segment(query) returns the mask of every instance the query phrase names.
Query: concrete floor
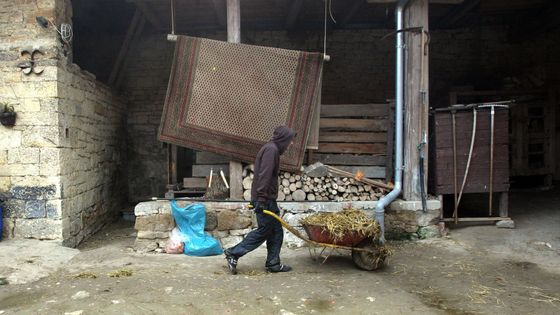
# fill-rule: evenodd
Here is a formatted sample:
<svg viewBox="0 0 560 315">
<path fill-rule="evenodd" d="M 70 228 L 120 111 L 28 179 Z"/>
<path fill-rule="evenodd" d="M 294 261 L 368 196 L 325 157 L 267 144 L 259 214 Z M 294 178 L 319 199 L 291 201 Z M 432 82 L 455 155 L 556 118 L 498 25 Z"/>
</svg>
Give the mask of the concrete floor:
<svg viewBox="0 0 560 315">
<path fill-rule="evenodd" d="M 385 268 L 370 273 L 356 269 L 348 253 L 335 254 L 322 264 L 310 259 L 307 249 L 283 250 L 283 261 L 295 267 L 293 272 L 282 274 L 268 274 L 263 272 L 264 249 L 259 249 L 240 260 L 240 275 L 232 276 L 227 273 L 223 258 L 219 256 L 199 258 L 182 255 L 140 254 L 132 250 L 135 232 L 129 223 L 121 222 L 104 229 L 78 249 L 68 249 L 51 242 L 24 240 L 0 242 L 0 277 L 5 277 L 10 284 L 0 285 L 0 314 L 286 314 L 550 314 L 560 314 L 560 191 L 511 193 L 511 216 L 516 221 L 517 229 L 499 229 L 493 226 L 452 227 L 448 237 L 414 242 L 391 242 L 394 254 Z"/>
</svg>

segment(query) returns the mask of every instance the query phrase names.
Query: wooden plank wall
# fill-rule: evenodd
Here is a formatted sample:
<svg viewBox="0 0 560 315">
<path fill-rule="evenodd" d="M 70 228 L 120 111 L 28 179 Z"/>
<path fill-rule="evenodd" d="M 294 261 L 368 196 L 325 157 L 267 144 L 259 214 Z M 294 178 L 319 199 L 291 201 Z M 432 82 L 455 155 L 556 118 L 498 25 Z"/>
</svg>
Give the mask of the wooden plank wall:
<svg viewBox="0 0 560 315">
<path fill-rule="evenodd" d="M 321 110 L 319 145 L 319 149 L 313 151 L 309 157 L 304 163 L 318 161 L 351 172 L 355 173 L 359 170 L 365 173 L 365 177 L 385 179 L 386 173 L 385 169 L 387 157 L 387 138 L 393 134 L 388 134 L 390 104 L 348 104 L 322 105 Z M 209 152 L 196 151 L 196 162 L 193 166 L 193 177 L 208 176 L 211 167 L 218 171 L 221 167 L 226 173 L 228 165 L 229 158 Z"/>
<path fill-rule="evenodd" d="M 454 190 L 453 153 L 452 120 L 450 112 L 439 112 L 434 114 L 433 129 L 434 138 L 432 142 L 430 157 L 431 172 L 430 187 L 430 192 L 437 195 L 442 194 L 452 194 Z M 489 188 L 490 126 L 490 115 L 489 110 L 478 110 L 477 119 L 477 126 L 475 142 L 464 193 L 487 193 Z M 494 141 L 493 192 L 506 192 L 509 188 L 508 110 L 496 110 L 495 118 Z M 456 113 L 457 183 L 459 189 L 462 183 L 467 163 L 471 140 L 473 121 L 472 111 L 461 111 Z"/>
<path fill-rule="evenodd" d="M 322 105 L 321 112 L 319 142 L 319 149 L 311 154 L 310 160 L 313 162 L 317 161 L 343 169 L 354 173 L 358 170 L 364 171 L 366 177 L 373 178 L 385 178 L 386 173 L 385 169 L 387 153 L 387 145 L 390 105 L 386 104 L 344 104 Z"/>
</svg>

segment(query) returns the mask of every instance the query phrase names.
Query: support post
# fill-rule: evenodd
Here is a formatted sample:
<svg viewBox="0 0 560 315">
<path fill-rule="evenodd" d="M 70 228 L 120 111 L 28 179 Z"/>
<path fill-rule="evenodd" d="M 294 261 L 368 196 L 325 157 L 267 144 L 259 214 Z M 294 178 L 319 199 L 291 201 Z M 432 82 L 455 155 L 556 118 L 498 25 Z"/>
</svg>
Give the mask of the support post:
<svg viewBox="0 0 560 315">
<path fill-rule="evenodd" d="M 419 149 L 423 150 L 424 158 L 424 174 L 428 174 L 428 129 L 429 89 L 428 41 L 429 37 L 428 10 L 428 0 L 412 0 L 405 13 L 404 28 L 422 27 L 423 31 L 406 33 L 406 62 L 407 76 L 405 80 L 405 107 L 404 136 L 405 141 L 404 152 L 404 167 L 403 196 L 405 200 L 421 200 L 419 157 L 421 153 Z M 427 176 L 424 176 L 424 187 L 427 187 Z"/>
<path fill-rule="evenodd" d="M 227 34 L 228 42 L 235 43 L 240 43 L 241 39 L 240 32 L 240 0 L 227 0 Z M 230 199 L 241 200 L 243 196 L 242 177 L 242 163 L 235 161 L 230 161 L 230 173 L 229 171 L 230 179 Z"/>
</svg>

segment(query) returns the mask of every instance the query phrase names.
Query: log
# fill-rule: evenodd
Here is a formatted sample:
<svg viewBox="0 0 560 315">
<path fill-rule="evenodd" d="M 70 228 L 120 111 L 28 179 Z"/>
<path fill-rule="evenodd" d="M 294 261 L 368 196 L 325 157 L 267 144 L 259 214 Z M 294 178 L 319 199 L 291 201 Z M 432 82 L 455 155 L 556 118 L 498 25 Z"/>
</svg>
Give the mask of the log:
<svg viewBox="0 0 560 315">
<path fill-rule="evenodd" d="M 317 200 L 316 199 L 316 198 L 314 194 L 307 194 L 307 199 L 311 201 Z"/>
<path fill-rule="evenodd" d="M 296 185 L 294 184 L 296 183 L 292 183 L 289 185 L 289 189 L 291 192 L 295 192 L 297 189 Z"/>
<path fill-rule="evenodd" d="M 293 200 L 296 201 L 301 201 L 305 200 L 306 196 L 306 194 L 303 190 L 299 190 L 299 189 L 292 193 Z"/>
<path fill-rule="evenodd" d="M 277 200 L 281 201 L 285 200 L 285 196 L 283 192 L 281 191 L 278 192 Z"/>
<path fill-rule="evenodd" d="M 242 185 L 243 183 L 243 188 L 246 190 L 251 189 L 252 183 L 252 179 L 249 177 L 245 177 L 243 180 Z"/>
<path fill-rule="evenodd" d="M 391 184 L 387 184 L 382 182 L 369 179 L 365 178 L 360 178 L 362 179 L 355 179 L 363 183 L 371 185 L 382 189 L 388 191 L 392 190 L 394 186 Z M 327 166 L 328 170 L 332 172 L 339 175 L 343 176 L 350 177 L 350 182 L 354 182 L 351 180 L 354 179 L 354 175 L 351 173 L 335 168 L 331 166 Z"/>
</svg>

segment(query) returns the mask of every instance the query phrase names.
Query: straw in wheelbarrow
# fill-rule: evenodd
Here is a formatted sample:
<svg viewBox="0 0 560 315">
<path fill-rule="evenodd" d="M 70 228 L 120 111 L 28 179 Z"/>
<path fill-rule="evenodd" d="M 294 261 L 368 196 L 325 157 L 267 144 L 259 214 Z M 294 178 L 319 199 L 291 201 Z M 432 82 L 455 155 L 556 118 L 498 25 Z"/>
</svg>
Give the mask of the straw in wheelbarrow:
<svg viewBox="0 0 560 315">
<path fill-rule="evenodd" d="M 323 212 L 312 215 L 302 219 L 300 222 L 303 225 L 315 225 L 322 226 L 324 231 L 329 233 L 332 235 L 335 242 L 340 240 L 350 232 L 354 232 L 374 240 L 378 238 L 380 231 L 378 223 L 372 219 L 365 213 L 362 211 L 352 209 L 333 213 L 327 212 Z"/>
</svg>

